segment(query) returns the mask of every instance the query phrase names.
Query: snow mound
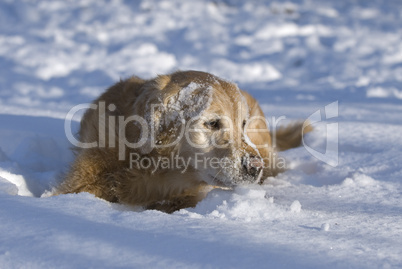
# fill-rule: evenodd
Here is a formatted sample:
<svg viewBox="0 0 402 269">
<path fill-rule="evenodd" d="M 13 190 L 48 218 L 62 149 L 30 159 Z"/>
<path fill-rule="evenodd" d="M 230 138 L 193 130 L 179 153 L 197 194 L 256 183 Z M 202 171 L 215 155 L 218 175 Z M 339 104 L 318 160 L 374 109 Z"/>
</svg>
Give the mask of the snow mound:
<svg viewBox="0 0 402 269">
<path fill-rule="evenodd" d="M 301 205 L 299 201 L 297 200 L 295 200 L 290 206 L 290 211 L 292 212 L 299 213 L 301 210 Z"/>
<path fill-rule="evenodd" d="M 23 196 L 33 196 L 27 185 L 26 181 L 22 175 L 13 174 L 9 172 L 0 170 L 0 178 L 1 178 L 15 185 L 15 188 L 12 188 L 11 194 L 17 194 Z M 10 189 L 7 185 L 5 191 L 10 194 Z M 17 189 L 17 192 L 13 191 Z"/>
<path fill-rule="evenodd" d="M 355 173 L 350 177 L 346 178 L 342 183 L 342 186 L 349 187 L 364 187 L 377 186 L 381 183 L 375 180 L 371 177 L 364 174 L 359 173 Z"/>
<path fill-rule="evenodd" d="M 215 219 L 220 219 L 236 221 L 251 222 L 260 222 L 282 218 L 288 216 L 290 212 L 299 213 L 301 207 L 300 202 L 295 201 L 288 207 L 284 205 L 279 205 L 274 203 L 274 198 L 268 195 L 266 191 L 261 187 L 246 186 L 244 187 L 237 187 L 234 191 L 228 190 L 216 189 L 210 192 L 205 199 L 200 202 L 194 209 L 186 209 L 182 210 L 177 214 L 189 214 L 193 217 L 203 217 Z"/>
</svg>

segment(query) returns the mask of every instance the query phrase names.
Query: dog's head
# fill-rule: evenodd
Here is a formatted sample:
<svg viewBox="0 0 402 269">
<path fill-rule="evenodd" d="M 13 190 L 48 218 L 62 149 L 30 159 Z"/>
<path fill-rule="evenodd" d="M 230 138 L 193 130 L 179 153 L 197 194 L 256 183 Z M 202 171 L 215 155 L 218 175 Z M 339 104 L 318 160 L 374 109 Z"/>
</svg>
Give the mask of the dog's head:
<svg viewBox="0 0 402 269">
<path fill-rule="evenodd" d="M 175 155 L 190 163 L 193 170 L 198 172 L 200 179 L 210 184 L 231 186 L 243 183 L 259 182 L 262 176 L 266 177 L 275 174 L 272 165 L 274 154 L 271 148 L 271 140 L 267 122 L 257 102 L 248 94 L 239 89 L 234 83 L 229 82 L 207 73 L 192 71 L 186 71 L 158 77 L 146 83 L 144 94 L 137 102 L 139 110 L 134 113 L 145 114 L 145 119 L 151 123 L 153 131 L 148 139 L 149 143 L 141 149 L 146 154 L 157 154 L 164 156 Z"/>
</svg>

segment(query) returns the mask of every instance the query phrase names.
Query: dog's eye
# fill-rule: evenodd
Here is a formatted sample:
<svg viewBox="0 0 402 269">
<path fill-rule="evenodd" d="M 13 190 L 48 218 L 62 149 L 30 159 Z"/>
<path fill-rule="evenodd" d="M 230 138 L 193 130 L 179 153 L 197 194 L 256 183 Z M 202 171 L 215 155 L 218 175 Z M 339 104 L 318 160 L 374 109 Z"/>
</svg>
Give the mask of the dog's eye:
<svg viewBox="0 0 402 269">
<path fill-rule="evenodd" d="M 215 119 L 217 120 L 213 120 L 205 122 L 204 125 L 208 128 L 212 130 L 219 130 L 221 128 L 221 124 L 219 119 Z"/>
<path fill-rule="evenodd" d="M 242 125 L 243 130 L 246 124 L 246 120 L 244 120 L 242 124 Z"/>
</svg>

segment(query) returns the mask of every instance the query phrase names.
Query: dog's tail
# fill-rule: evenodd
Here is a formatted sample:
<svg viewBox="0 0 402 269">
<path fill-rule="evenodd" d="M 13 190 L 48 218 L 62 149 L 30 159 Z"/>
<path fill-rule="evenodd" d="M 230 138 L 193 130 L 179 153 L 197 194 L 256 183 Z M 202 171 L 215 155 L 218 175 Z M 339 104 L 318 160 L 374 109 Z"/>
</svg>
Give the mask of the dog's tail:
<svg viewBox="0 0 402 269">
<path fill-rule="evenodd" d="M 273 131 L 273 146 L 276 147 L 277 151 L 282 151 L 300 146 L 304 135 L 305 134 L 313 130 L 313 128 L 308 120 L 304 122 L 300 121 L 295 122 L 286 126 L 282 126 L 277 129 Z"/>
</svg>

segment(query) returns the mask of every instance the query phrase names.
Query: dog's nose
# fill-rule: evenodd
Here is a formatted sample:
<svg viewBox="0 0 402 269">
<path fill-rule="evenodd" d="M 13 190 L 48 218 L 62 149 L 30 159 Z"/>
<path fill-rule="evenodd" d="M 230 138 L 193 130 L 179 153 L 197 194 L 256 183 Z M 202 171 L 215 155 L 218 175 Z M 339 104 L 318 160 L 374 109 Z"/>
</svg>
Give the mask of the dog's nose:
<svg viewBox="0 0 402 269">
<path fill-rule="evenodd" d="M 250 156 L 246 157 L 242 157 L 242 165 L 245 170 L 247 173 L 248 174 L 254 177 L 256 177 L 259 173 L 260 171 L 263 167 L 263 161 L 260 157 L 256 156 Z"/>
</svg>

